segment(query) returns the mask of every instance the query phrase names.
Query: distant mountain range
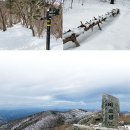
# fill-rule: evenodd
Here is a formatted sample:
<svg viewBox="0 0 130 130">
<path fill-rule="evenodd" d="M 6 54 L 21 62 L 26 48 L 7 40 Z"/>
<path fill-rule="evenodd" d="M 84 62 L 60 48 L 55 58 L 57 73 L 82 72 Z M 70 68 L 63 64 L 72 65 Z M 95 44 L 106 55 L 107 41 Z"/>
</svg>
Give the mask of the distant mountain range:
<svg viewBox="0 0 130 130">
<path fill-rule="evenodd" d="M 8 109 L 2 110 L 4 109 L 0 110 L 0 125 L 1 125 L 8 122 L 19 119 L 25 117 L 26 117 L 33 114 L 43 111 L 43 109 L 41 108 L 29 108 L 25 109 Z"/>
<path fill-rule="evenodd" d="M 66 109 L 56 109 L 52 111 L 51 110 L 47 111 L 48 110 L 44 111 L 43 110 L 42 108 L 29 108 L 27 109 L 18 109 L 0 110 L 0 130 L 37 130 L 53 130 L 57 127 L 59 127 L 63 126 L 67 124 L 68 125 L 72 125 L 70 124 L 76 123 L 83 118 L 87 116 L 89 116 L 100 111 L 96 110 L 89 110 L 89 113 L 87 110 L 77 109 L 70 110 Z M 120 114 L 123 115 L 130 114 L 129 112 L 125 111 L 124 111 Z M 120 119 L 124 119 L 124 116 L 123 118 Z M 60 130 L 59 128 L 58 130 Z"/>
<path fill-rule="evenodd" d="M 92 114 L 92 112 L 88 112 L 84 110 L 78 109 L 74 109 L 76 110 L 71 110 L 66 112 L 52 111 L 41 112 L 36 114 L 34 114 L 30 116 L 25 117 L 21 119 L 16 119 L 18 120 L 13 121 L 1 126 L 0 129 L 1 130 L 33 130 L 31 129 L 36 130 L 53 130 L 57 127 L 59 127 L 63 125 L 67 125 L 71 124 L 76 123 L 83 118 L 91 114 Z"/>
<path fill-rule="evenodd" d="M 125 114 L 128 115 L 126 114 L 130 115 L 130 112 L 128 111 L 122 111 L 121 114 Z"/>
</svg>

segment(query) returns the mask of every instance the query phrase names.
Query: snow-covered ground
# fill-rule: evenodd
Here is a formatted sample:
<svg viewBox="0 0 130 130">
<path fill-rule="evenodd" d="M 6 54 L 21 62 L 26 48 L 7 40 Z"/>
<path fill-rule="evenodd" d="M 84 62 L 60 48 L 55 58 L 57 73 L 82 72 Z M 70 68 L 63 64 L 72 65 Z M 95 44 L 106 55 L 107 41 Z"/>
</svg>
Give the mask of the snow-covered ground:
<svg viewBox="0 0 130 130">
<path fill-rule="evenodd" d="M 23 27 L 19 24 L 15 25 L 13 26 L 15 27 L 10 28 L 5 32 L 0 31 L 0 49 L 3 50 L 45 50 L 46 46 L 46 36 L 45 36 L 41 38 L 36 37 L 32 37 L 32 35 L 31 30 Z M 62 39 L 58 39 L 57 41 L 52 35 L 51 40 L 51 49 L 54 50 L 63 50 L 63 46 Z"/>
<path fill-rule="evenodd" d="M 106 21 L 103 25 L 102 27 L 102 31 L 101 31 L 97 28 L 94 27 L 94 31 L 92 32 L 91 30 L 86 32 L 86 33 L 81 36 L 78 37 L 78 40 L 81 46 L 76 48 L 74 43 L 70 42 L 64 44 L 64 49 L 83 50 L 111 50 L 130 49 L 130 35 L 129 37 L 130 31 L 130 1 L 128 0 L 116 0 L 116 3 L 113 5 L 109 4 L 109 2 L 101 2 L 101 0 L 88 0 L 84 3 L 83 7 L 80 2 L 75 2 L 79 0 L 74 0 L 73 9 L 71 9 L 69 8 L 70 4 L 69 0 L 67 0 L 67 1 L 64 6 L 64 25 L 63 29 L 65 33 L 67 30 L 75 28 L 79 26 L 81 20 L 84 24 L 87 21 L 91 20 L 94 16 L 97 17 L 106 13 L 110 11 L 114 8 L 119 8 L 121 12 L 121 14 L 118 14 L 120 15 L 116 17 Z"/>
<path fill-rule="evenodd" d="M 129 130 L 129 128 L 128 127 L 120 126 L 117 128 L 111 128 L 103 127 L 99 125 L 91 125 L 89 126 L 85 125 L 73 124 L 72 128 L 78 128 L 81 130 L 86 130 L 84 129 L 89 130 Z M 67 130 L 71 130 L 73 129 L 69 129 Z M 76 129 L 76 130 L 77 130 L 78 129 Z"/>
<path fill-rule="evenodd" d="M 130 125 L 129 125 L 124 126 L 130 130 Z"/>
</svg>

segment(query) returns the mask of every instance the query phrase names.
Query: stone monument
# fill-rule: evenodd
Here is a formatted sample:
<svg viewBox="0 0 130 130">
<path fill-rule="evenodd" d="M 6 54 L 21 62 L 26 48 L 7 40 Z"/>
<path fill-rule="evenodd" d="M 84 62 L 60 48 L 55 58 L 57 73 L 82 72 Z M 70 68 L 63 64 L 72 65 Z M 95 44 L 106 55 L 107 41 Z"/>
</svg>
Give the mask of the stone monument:
<svg viewBox="0 0 130 130">
<path fill-rule="evenodd" d="M 119 110 L 120 112 L 119 103 L 119 99 L 113 96 L 107 94 L 103 94 L 102 97 L 102 110 L 103 122 L 103 126 L 109 128 L 116 128 L 118 127 L 119 117 Z"/>
</svg>

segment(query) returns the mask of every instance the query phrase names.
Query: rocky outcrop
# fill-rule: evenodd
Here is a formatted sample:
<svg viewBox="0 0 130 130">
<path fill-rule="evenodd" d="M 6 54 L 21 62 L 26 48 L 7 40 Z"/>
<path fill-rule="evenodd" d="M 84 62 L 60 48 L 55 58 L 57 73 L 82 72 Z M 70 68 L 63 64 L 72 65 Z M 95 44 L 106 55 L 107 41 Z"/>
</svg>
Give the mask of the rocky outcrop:
<svg viewBox="0 0 130 130">
<path fill-rule="evenodd" d="M 80 120 L 78 123 L 78 124 L 83 125 L 92 125 L 90 124 L 96 125 L 102 122 L 102 114 L 100 113 L 97 113 L 90 115 L 86 117 L 85 118 Z"/>
<path fill-rule="evenodd" d="M 102 115 L 101 113 L 95 113 L 91 114 L 82 119 L 76 124 L 74 124 L 70 127 L 65 130 L 130 130 L 128 128 L 123 125 L 121 127 L 121 125 L 117 128 L 111 128 L 103 127 L 102 122 L 102 118 L 103 120 Z"/>
</svg>

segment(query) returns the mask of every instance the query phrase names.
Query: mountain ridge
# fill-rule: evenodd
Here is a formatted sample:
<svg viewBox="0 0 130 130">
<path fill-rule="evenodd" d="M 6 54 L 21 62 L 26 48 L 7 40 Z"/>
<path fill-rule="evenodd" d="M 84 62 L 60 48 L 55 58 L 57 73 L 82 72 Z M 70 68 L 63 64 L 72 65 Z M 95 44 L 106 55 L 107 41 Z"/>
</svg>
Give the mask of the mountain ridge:
<svg viewBox="0 0 130 130">
<path fill-rule="evenodd" d="M 65 112 L 52 111 L 40 112 L 29 116 L 22 119 L 19 119 L 6 124 L 1 126 L 0 129 L 1 130 L 33 130 L 31 129 L 38 130 L 53 130 L 57 127 L 59 127 L 63 125 L 68 125 L 74 123 L 76 123 L 81 119 L 89 115 L 93 114 L 92 112 L 88 112 L 85 110 L 79 109 L 75 109 L 73 110 L 72 110 Z"/>
</svg>

